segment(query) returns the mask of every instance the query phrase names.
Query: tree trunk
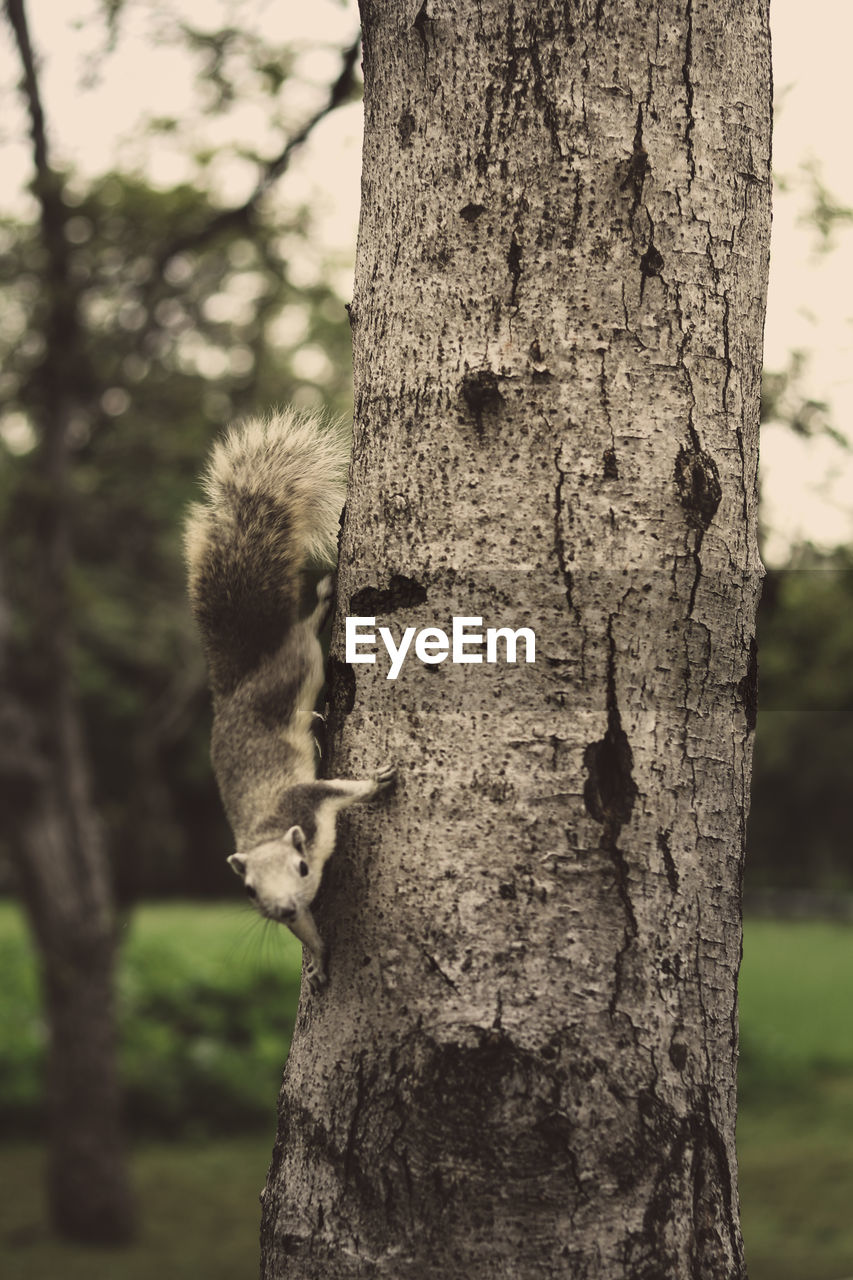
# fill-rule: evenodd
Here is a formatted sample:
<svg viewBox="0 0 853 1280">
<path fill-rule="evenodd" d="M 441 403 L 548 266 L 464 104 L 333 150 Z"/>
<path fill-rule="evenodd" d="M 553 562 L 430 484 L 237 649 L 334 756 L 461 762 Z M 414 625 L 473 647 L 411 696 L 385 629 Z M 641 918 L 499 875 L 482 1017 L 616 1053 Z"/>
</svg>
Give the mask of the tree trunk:
<svg viewBox="0 0 853 1280">
<path fill-rule="evenodd" d="M 21 486 L 14 505 L 28 536 L 32 562 L 23 567 L 19 548 L 10 594 L 18 613 L 18 638 L 13 642 L 8 615 L 0 618 L 0 727 L 7 729 L 0 750 L 0 784 L 12 788 L 15 800 L 12 842 L 32 931 L 38 946 L 50 1033 L 48 1073 L 49 1197 L 53 1225 L 63 1234 L 83 1241 L 116 1243 L 130 1237 L 133 1210 L 121 1136 L 113 1002 L 115 938 L 110 879 L 100 823 L 92 799 L 86 750 L 73 684 L 73 637 L 70 579 L 72 561 L 69 460 L 73 418 L 92 393 L 92 376 L 80 314 L 80 285 L 72 269 L 67 225 L 70 215 L 62 175 L 51 167 L 35 54 L 31 43 L 24 0 L 3 0 L 21 64 L 21 88 L 29 117 L 34 173 L 32 190 L 39 208 L 42 261 L 40 287 L 46 350 L 31 376 L 31 402 L 40 440 L 27 487 Z M 16 544 L 27 545 L 18 527 Z"/>
<path fill-rule="evenodd" d="M 47 1074 L 48 1198 L 51 1222 L 63 1236 L 91 1243 L 119 1243 L 128 1239 L 133 1229 L 133 1207 L 125 1160 L 116 1056 L 114 985 L 116 939 L 107 864 L 99 822 L 92 808 L 75 707 L 67 702 L 48 738 L 57 755 L 41 750 L 38 719 L 6 687 L 0 708 L 0 783 L 12 793 L 4 807 L 17 819 L 10 840 L 39 957 L 49 1033 Z"/>
<path fill-rule="evenodd" d="M 346 663 L 340 616 L 333 642 L 331 773 L 359 775 L 391 756 L 402 771 L 396 799 L 351 817 L 330 866 L 319 917 L 331 948 L 330 989 L 303 1002 L 282 1089 L 279 1132 L 264 1198 L 261 1275 L 296 1280 L 374 1277 L 726 1278 L 744 1276 L 734 1148 L 741 873 L 755 709 L 756 481 L 760 357 L 769 241 L 770 68 L 767 0 L 724 6 L 700 0 L 635 3 L 363 0 L 366 120 L 362 215 L 353 309 L 356 400 L 353 461 L 338 586 L 339 615 L 374 617 L 399 639 L 405 626 L 450 628 L 453 615 L 536 632 L 535 662 L 465 664 L 423 664 L 412 652 L 394 681 L 381 644 L 375 665 Z"/>
<path fill-rule="evenodd" d="M 48 1162 L 48 1199 L 52 1224 L 63 1236 L 91 1243 L 121 1243 L 132 1233 L 133 1216 L 120 1117 L 120 1097 L 116 1067 L 114 984 L 115 939 L 112 916 L 86 902 L 90 885 L 58 897 L 52 884 L 47 914 L 35 917 L 50 1037 L 47 1082 L 49 1145 Z M 66 851 L 76 838 L 54 796 L 47 792 L 42 809 L 32 812 L 23 827 L 23 856 L 31 873 L 67 869 Z"/>
</svg>

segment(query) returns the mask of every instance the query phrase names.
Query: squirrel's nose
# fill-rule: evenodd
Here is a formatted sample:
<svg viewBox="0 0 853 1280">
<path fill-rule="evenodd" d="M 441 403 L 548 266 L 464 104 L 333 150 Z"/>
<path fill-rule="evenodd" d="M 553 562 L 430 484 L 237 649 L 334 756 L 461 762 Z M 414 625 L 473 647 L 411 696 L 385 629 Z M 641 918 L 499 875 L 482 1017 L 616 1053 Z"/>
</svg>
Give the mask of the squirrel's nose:
<svg viewBox="0 0 853 1280">
<path fill-rule="evenodd" d="M 297 913 L 295 908 L 287 907 L 280 907 L 277 913 L 280 920 L 285 923 L 288 923 L 292 921 L 296 918 Z"/>
</svg>

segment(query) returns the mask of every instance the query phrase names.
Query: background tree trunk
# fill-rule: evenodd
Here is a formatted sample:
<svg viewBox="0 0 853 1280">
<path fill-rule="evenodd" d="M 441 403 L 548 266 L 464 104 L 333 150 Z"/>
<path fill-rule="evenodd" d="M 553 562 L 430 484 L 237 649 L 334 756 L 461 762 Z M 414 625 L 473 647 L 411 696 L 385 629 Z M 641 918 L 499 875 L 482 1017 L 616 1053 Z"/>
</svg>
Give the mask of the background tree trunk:
<svg viewBox="0 0 853 1280">
<path fill-rule="evenodd" d="M 64 418 L 47 413 L 43 443 L 26 517 L 38 558 L 16 595 L 28 600 L 29 642 L 25 656 L 19 644 L 12 658 L 7 627 L 0 627 L 0 784 L 8 791 L 6 810 L 13 814 L 13 829 L 8 833 L 32 933 L 37 945 L 49 1032 L 47 1102 L 49 1207 L 52 1223 L 63 1236 L 95 1243 L 117 1243 L 130 1238 L 133 1214 L 121 1124 L 114 1005 L 115 918 L 110 874 L 99 816 L 94 806 L 79 710 L 73 695 L 71 669 L 73 645 L 68 597 L 70 531 L 68 526 Z"/>
<path fill-rule="evenodd" d="M 330 989 L 303 1002 L 281 1096 L 280 1128 L 263 1203 L 263 1277 L 318 1277 L 726 1277 L 744 1276 L 734 1144 L 741 875 L 755 705 L 754 615 L 761 574 L 755 527 L 760 356 L 769 241 L 770 66 L 767 0 L 724 7 L 706 0 L 635 3 L 363 0 L 366 123 L 362 211 L 354 306 L 356 422 L 334 641 L 331 774 L 360 773 L 393 756 L 402 781 L 391 805 L 352 816 L 329 870 L 321 921 L 331 946 Z M 453 614 L 536 631 L 536 664 L 424 666 L 412 655 L 392 682 L 382 652 L 374 666 L 345 664 L 340 615 L 373 615 L 399 637 L 404 625 L 449 627 Z"/>
<path fill-rule="evenodd" d="M 47 1084 L 48 1158 L 48 1197 L 52 1224 L 64 1236 L 94 1243 L 120 1243 L 132 1233 L 133 1215 L 120 1116 L 120 1095 L 117 1072 L 114 995 L 115 930 L 101 838 L 91 804 L 67 798 L 67 785 L 80 783 L 79 764 L 64 763 L 75 778 L 45 769 L 19 822 L 15 843 L 31 923 L 37 941 L 50 1037 Z"/>
<path fill-rule="evenodd" d="M 14 815 L 13 829 L 7 833 L 39 959 L 49 1035 L 47 1083 L 48 1197 L 51 1222 L 66 1237 L 96 1243 L 120 1243 L 132 1233 L 133 1211 L 121 1124 L 114 1007 L 115 925 L 109 871 L 99 818 L 93 806 L 78 713 L 69 686 L 70 636 L 56 613 L 58 585 L 47 572 L 35 575 L 42 606 L 35 619 L 45 624 L 34 660 L 44 675 L 40 689 L 29 688 L 27 698 L 16 687 L 10 650 L 10 613 L 0 592 L 0 776 L 5 811 Z"/>
<path fill-rule="evenodd" d="M 5 0 L 5 9 L 20 56 L 21 86 L 29 114 L 34 166 L 33 193 L 38 203 L 44 262 L 41 283 L 45 321 L 45 353 L 32 378 L 39 442 L 27 493 L 19 495 L 13 511 L 29 534 L 32 563 L 16 566 L 9 589 L 18 609 L 21 636 L 13 647 L 8 622 L 0 636 L 0 722 L 6 730 L 0 761 L 0 781 L 15 792 L 12 843 L 31 928 L 38 946 L 50 1035 L 48 1070 L 49 1198 L 52 1223 L 62 1234 L 85 1241 L 114 1243 L 128 1239 L 132 1226 L 132 1205 L 121 1134 L 113 994 L 115 927 L 110 878 L 100 823 L 92 800 L 87 755 L 72 676 L 73 635 L 69 579 L 72 558 L 69 467 L 73 418 L 91 394 L 91 373 L 79 315 L 79 284 L 72 275 L 66 225 L 70 216 L 61 175 L 51 169 L 36 67 L 23 0 Z"/>
</svg>

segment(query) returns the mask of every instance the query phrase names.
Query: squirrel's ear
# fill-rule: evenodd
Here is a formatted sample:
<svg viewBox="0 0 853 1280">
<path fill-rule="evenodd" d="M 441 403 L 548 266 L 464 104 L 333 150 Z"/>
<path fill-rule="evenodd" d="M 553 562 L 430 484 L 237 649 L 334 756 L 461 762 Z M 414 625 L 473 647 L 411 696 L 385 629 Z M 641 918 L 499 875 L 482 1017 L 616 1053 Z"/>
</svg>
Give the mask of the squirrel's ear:
<svg viewBox="0 0 853 1280">
<path fill-rule="evenodd" d="M 303 830 L 300 826 L 295 825 L 286 833 L 285 840 L 291 841 L 295 850 L 301 855 L 305 852 L 305 836 Z"/>
<path fill-rule="evenodd" d="M 234 854 L 227 857 L 227 862 L 238 876 L 244 877 L 246 872 L 246 862 L 245 858 L 238 854 Z"/>
</svg>

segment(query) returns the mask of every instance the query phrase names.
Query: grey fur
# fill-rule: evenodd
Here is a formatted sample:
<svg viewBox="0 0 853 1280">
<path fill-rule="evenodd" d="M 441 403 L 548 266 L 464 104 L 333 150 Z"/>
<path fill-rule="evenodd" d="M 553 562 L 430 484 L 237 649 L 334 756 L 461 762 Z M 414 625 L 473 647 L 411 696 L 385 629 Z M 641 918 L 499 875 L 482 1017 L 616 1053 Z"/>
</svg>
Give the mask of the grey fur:
<svg viewBox="0 0 853 1280">
<path fill-rule="evenodd" d="M 185 541 L 190 600 L 206 652 L 213 698 L 212 763 L 238 850 L 228 859 L 262 916 L 287 924 L 308 950 L 306 974 L 313 988 L 326 983 L 325 950 L 310 911 L 327 860 L 334 848 L 336 814 L 345 806 L 369 798 L 392 783 L 394 771 L 389 767 L 367 780 L 316 780 L 316 753 L 311 724 L 324 675 L 319 635 L 330 606 L 333 580 L 325 577 L 317 588 L 317 604 L 308 618 L 298 616 L 303 571 L 312 558 L 332 564 L 348 453 L 341 431 L 314 417 L 285 411 L 267 420 L 253 419 L 232 430 L 213 452 L 204 480 L 208 501 L 190 509 Z"/>
</svg>

